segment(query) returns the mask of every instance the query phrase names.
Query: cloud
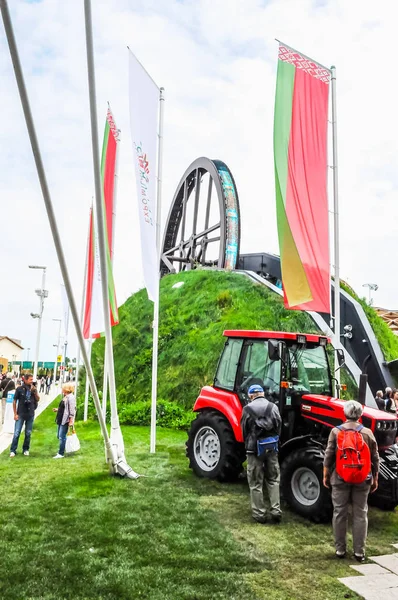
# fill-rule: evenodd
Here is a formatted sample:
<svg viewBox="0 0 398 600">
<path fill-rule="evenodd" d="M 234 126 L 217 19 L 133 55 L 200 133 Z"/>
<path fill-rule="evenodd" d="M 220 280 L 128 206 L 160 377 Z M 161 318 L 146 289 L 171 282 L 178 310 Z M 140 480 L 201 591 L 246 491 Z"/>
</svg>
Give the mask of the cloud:
<svg viewBox="0 0 398 600">
<path fill-rule="evenodd" d="M 398 212 L 396 163 L 397 149 L 397 119 L 393 58 L 395 54 L 395 3 L 382 0 L 375 15 L 373 2 L 365 1 L 260 0 L 134 1 L 116 0 L 112 3 L 93 2 L 94 31 L 99 127 L 102 133 L 108 99 L 121 131 L 115 258 L 115 279 L 119 303 L 143 285 L 128 110 L 127 44 L 131 47 L 158 84 L 166 89 L 163 222 L 182 173 L 197 156 L 224 159 L 234 174 L 241 202 L 243 251 L 278 251 L 275 212 L 272 138 L 277 46 L 275 36 L 327 65 L 336 64 L 338 81 L 338 126 L 341 234 L 341 273 L 361 292 L 363 282 L 376 281 L 380 288 L 375 297 L 377 303 L 389 307 L 398 306 L 397 289 L 392 268 Z M 28 2 L 17 0 L 10 7 L 47 174 L 77 300 L 81 299 L 89 209 L 93 186 L 83 12 L 82 2 L 51 0 Z M 30 148 L 5 39 L 0 37 L 1 106 L 3 118 L 0 133 L 1 253 L 6 276 L 0 302 L 0 333 L 23 339 L 23 345 L 34 348 L 36 324 L 28 315 L 37 308 L 34 290 L 41 283 L 37 273 L 26 268 L 30 262 L 47 264 L 50 295 L 46 302 L 41 358 L 52 360 L 58 329 L 51 319 L 62 315 L 59 271 Z M 71 356 L 76 355 L 73 334 L 70 340 Z"/>
</svg>

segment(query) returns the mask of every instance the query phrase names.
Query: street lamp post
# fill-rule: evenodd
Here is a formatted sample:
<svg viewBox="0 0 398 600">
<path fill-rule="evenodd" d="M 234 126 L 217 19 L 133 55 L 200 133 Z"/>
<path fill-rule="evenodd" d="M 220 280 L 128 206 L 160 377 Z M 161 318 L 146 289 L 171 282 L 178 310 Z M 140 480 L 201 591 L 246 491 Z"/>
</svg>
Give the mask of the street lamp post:
<svg viewBox="0 0 398 600">
<path fill-rule="evenodd" d="M 29 356 L 30 348 L 31 347 L 27 348 L 27 362 L 29 362 Z"/>
<path fill-rule="evenodd" d="M 54 385 L 55 387 L 56 380 L 56 376 L 58 359 L 60 342 L 61 328 L 62 319 L 51 319 L 54 321 L 59 323 L 58 335 L 57 346 L 56 344 L 57 352 L 54 367 Z"/>
<path fill-rule="evenodd" d="M 371 306 L 373 302 L 372 299 L 372 291 L 377 291 L 378 289 L 378 285 L 374 283 L 366 283 L 361 287 L 367 287 L 369 291 L 369 306 Z"/>
<path fill-rule="evenodd" d="M 35 356 L 34 368 L 33 373 L 33 380 L 36 381 L 37 379 L 38 362 L 40 343 L 42 320 L 43 313 L 44 307 L 44 299 L 48 296 L 48 292 L 45 288 L 46 266 L 30 265 L 29 266 L 30 269 L 39 269 L 43 271 L 42 276 L 42 284 L 41 289 L 36 289 L 35 292 L 39 296 L 40 300 L 39 309 L 39 313 L 31 314 L 32 318 L 38 318 L 38 323 L 36 343 Z"/>
</svg>

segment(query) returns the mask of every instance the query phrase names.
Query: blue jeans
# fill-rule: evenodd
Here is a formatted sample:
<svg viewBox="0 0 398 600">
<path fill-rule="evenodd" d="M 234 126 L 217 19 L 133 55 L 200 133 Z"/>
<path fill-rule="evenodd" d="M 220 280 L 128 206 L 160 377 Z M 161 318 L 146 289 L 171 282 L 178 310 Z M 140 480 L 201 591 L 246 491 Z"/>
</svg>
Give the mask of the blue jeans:
<svg viewBox="0 0 398 600">
<path fill-rule="evenodd" d="M 66 441 L 68 429 L 69 427 L 68 423 L 64 425 L 58 425 L 57 434 L 57 438 L 60 440 L 60 444 L 58 454 L 62 455 L 63 456 L 65 452 Z"/>
<path fill-rule="evenodd" d="M 31 435 L 33 426 L 34 416 L 29 417 L 25 417 L 19 416 L 19 419 L 15 423 L 14 434 L 12 442 L 10 451 L 15 453 L 17 449 L 20 435 L 24 424 L 25 424 L 25 436 L 23 446 L 23 451 L 29 451 Z"/>
</svg>

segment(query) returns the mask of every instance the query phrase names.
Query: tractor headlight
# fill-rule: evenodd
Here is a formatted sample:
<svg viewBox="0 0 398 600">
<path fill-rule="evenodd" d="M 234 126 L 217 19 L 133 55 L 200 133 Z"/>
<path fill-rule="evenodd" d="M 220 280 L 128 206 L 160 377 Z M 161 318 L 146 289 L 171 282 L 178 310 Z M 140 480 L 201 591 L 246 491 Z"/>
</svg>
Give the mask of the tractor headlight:
<svg viewBox="0 0 398 600">
<path fill-rule="evenodd" d="M 325 337 L 320 337 L 319 342 L 320 346 L 326 346 L 327 344 L 327 338 Z"/>
<path fill-rule="evenodd" d="M 382 426 L 381 422 L 377 422 L 376 428 L 379 430 L 380 430 Z"/>
<path fill-rule="evenodd" d="M 305 344 L 306 342 L 306 336 L 301 334 L 298 334 L 297 336 L 297 340 L 298 344 Z"/>
</svg>

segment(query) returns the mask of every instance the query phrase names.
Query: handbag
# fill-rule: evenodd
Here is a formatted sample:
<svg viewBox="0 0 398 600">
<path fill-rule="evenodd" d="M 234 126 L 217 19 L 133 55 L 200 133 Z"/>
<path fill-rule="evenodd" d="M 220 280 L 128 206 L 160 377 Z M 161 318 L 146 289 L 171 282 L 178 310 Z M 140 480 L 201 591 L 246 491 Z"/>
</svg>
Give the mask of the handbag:
<svg viewBox="0 0 398 600">
<path fill-rule="evenodd" d="M 67 435 L 65 450 L 65 453 L 70 453 L 77 452 L 80 448 L 80 442 L 76 433 L 74 426 L 70 426 Z"/>
<path fill-rule="evenodd" d="M 11 382 L 11 381 L 10 379 L 4 389 L 0 390 L 0 399 L 2 399 L 3 398 L 6 391 L 8 387 Z"/>
</svg>

